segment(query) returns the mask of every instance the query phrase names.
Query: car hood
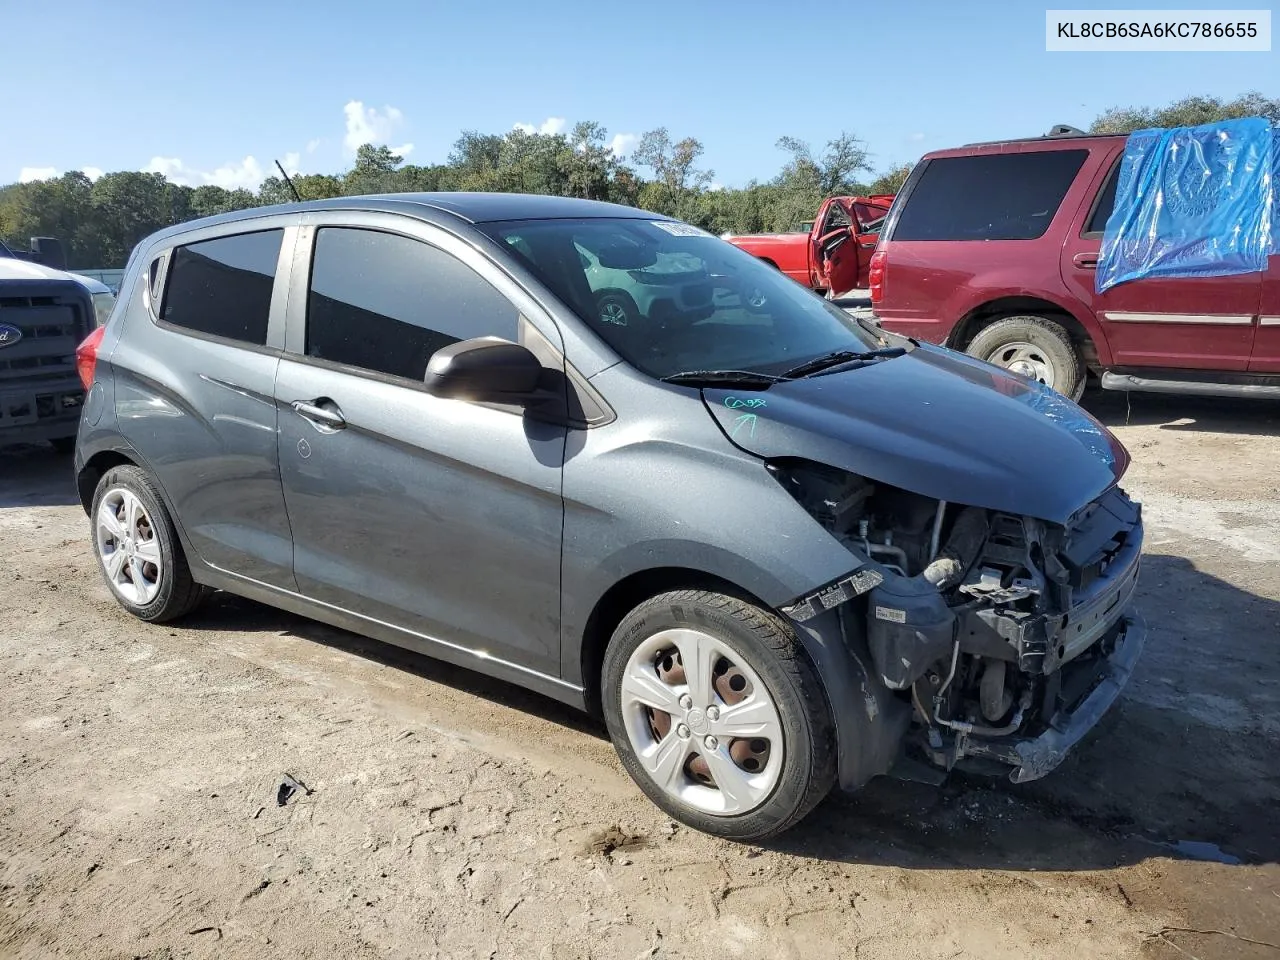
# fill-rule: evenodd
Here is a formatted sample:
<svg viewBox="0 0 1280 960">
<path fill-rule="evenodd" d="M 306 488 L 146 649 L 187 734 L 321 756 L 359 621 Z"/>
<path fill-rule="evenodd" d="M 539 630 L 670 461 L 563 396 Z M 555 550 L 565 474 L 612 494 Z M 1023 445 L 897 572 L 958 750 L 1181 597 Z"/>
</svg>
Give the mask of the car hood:
<svg viewBox="0 0 1280 960">
<path fill-rule="evenodd" d="M 106 293 L 110 292 L 108 287 L 97 280 L 77 274 L 58 270 L 36 263 L 16 258 L 2 257 L 0 261 L 0 280 L 74 280 L 88 289 L 90 293 Z"/>
<path fill-rule="evenodd" d="M 903 356 L 860 368 L 776 384 L 765 391 L 703 390 L 704 403 L 729 438 L 742 449 L 764 458 L 798 457 L 855 472 L 864 477 L 933 498 L 1034 517 L 1061 524 L 1121 478 L 1129 463 L 1128 452 L 1107 428 L 1070 400 L 1039 384 L 947 349 L 922 345 Z"/>
</svg>

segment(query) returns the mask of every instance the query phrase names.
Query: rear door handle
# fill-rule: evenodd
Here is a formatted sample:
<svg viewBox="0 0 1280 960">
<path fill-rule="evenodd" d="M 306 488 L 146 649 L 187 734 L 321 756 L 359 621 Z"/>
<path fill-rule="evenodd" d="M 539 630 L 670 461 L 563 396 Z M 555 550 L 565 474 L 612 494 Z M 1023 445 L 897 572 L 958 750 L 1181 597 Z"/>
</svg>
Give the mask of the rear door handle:
<svg viewBox="0 0 1280 960">
<path fill-rule="evenodd" d="M 332 400 L 322 399 L 311 402 L 301 401 L 294 401 L 291 405 L 296 413 L 316 425 L 335 430 L 344 428 L 347 422 Z M 332 404 L 331 408 L 319 404 Z"/>
<path fill-rule="evenodd" d="M 1095 253 L 1083 252 L 1076 254 L 1073 258 L 1073 263 L 1078 267 L 1086 269 L 1095 269 L 1099 261 L 1099 254 Z"/>
</svg>

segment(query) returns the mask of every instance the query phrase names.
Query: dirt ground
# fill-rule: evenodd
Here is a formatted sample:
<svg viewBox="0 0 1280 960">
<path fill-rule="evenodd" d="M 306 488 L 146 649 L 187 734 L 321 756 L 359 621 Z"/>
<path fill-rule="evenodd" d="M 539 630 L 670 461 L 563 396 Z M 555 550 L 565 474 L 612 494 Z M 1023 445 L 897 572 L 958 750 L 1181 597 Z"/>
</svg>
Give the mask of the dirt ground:
<svg viewBox="0 0 1280 960">
<path fill-rule="evenodd" d="M 1135 455 L 1126 486 L 1144 502 L 1149 532 L 1140 600 L 1151 631 L 1144 661 L 1120 705 L 1059 771 L 1035 785 L 954 778 L 941 788 L 881 780 L 857 796 L 831 796 L 801 828 L 764 847 L 734 845 L 676 828 L 628 782 L 599 726 L 557 704 L 493 681 L 236 598 L 220 596 L 182 625 L 143 626 L 118 609 L 96 571 L 67 459 L 35 446 L 0 453 L 0 552 L 9 559 L 0 601 L 0 957 L 101 957 L 707 958 L 1272 958 L 1279 949 L 1280 925 L 1280 406 L 1106 396 L 1089 400 Z M 277 790 L 286 772 L 308 787 L 280 807 Z M 1188 857 L 1221 850 L 1220 863 Z"/>
</svg>

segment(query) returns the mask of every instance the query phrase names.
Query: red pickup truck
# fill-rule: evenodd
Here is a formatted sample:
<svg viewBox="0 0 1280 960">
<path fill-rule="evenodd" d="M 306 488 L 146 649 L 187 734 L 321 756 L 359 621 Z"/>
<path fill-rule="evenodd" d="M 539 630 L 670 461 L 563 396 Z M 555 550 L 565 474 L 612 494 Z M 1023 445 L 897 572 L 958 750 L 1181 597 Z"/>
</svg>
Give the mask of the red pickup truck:
<svg viewBox="0 0 1280 960">
<path fill-rule="evenodd" d="M 823 202 L 814 221 L 807 231 L 777 234 L 727 235 L 726 240 L 777 268 L 798 282 L 831 296 L 867 286 L 869 261 L 877 242 L 879 229 L 892 203 L 892 194 L 854 197 L 832 197 Z"/>
</svg>

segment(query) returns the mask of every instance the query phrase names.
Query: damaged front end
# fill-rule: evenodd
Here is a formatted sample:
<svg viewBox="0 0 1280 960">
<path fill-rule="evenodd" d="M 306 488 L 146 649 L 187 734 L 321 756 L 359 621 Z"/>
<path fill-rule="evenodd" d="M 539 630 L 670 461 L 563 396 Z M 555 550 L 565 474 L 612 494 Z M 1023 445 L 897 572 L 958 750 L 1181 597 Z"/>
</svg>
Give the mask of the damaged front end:
<svg viewBox="0 0 1280 960">
<path fill-rule="evenodd" d="M 850 575 L 783 609 L 802 629 L 835 610 L 847 650 L 912 718 L 901 736 L 902 756 L 946 771 L 958 765 L 1008 768 L 1015 783 L 1039 778 L 1051 771 L 1112 704 L 1129 677 L 1143 645 L 1143 625 L 1131 608 L 1137 583 L 1142 539 L 1140 507 L 1114 486 L 1061 524 L 928 498 L 809 461 L 785 458 L 767 464 L 774 476 L 809 513 L 848 548 L 858 562 Z M 842 764 L 841 783 L 848 788 L 883 770 L 846 770 Z"/>
</svg>

